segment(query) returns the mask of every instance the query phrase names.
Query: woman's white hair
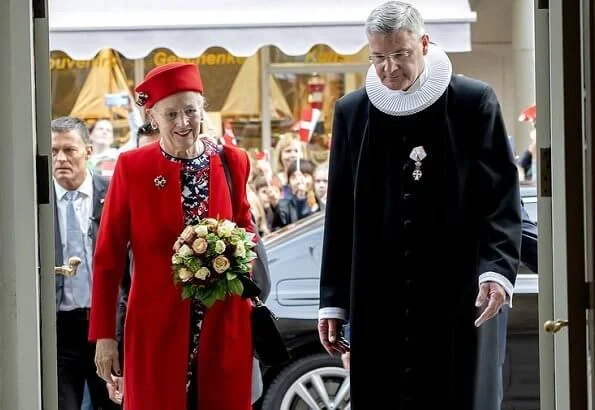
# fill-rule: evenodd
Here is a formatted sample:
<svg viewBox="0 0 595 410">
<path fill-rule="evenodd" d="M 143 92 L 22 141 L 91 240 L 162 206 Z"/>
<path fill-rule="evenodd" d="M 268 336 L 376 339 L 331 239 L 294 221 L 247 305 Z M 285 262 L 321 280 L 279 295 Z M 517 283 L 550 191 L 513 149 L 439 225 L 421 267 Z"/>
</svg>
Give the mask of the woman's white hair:
<svg viewBox="0 0 595 410">
<path fill-rule="evenodd" d="M 420 12 L 410 4 L 398 1 L 388 1 L 375 8 L 368 17 L 365 24 L 366 35 L 379 34 L 388 34 L 404 30 L 409 32 L 418 37 L 422 36 L 426 33 L 423 18 Z"/>
<path fill-rule="evenodd" d="M 216 129 L 208 115 L 205 108 L 206 102 L 204 95 L 198 92 L 193 92 L 193 94 L 199 107 L 201 115 L 201 129 L 202 135 L 210 138 L 214 141 L 216 141 Z M 155 106 L 159 104 L 159 100 L 155 105 Z"/>
</svg>

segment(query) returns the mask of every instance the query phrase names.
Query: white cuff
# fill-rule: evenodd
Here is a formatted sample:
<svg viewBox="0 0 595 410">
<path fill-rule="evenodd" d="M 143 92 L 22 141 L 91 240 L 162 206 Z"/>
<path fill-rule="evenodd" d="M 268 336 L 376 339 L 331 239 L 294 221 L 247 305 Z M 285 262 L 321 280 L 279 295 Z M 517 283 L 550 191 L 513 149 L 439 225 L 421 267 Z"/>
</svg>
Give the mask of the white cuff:
<svg viewBox="0 0 595 410">
<path fill-rule="evenodd" d="M 508 278 L 507 278 L 501 274 L 494 272 L 484 272 L 479 277 L 479 283 L 490 282 L 494 282 L 500 284 L 505 290 L 507 295 L 507 299 L 506 304 L 507 302 L 512 309 L 512 300 L 514 291 L 514 287 Z"/>
<path fill-rule="evenodd" d="M 319 309 L 319 319 L 337 319 L 346 320 L 346 313 L 345 309 L 336 307 L 325 307 L 327 308 L 323 308 Z"/>
</svg>

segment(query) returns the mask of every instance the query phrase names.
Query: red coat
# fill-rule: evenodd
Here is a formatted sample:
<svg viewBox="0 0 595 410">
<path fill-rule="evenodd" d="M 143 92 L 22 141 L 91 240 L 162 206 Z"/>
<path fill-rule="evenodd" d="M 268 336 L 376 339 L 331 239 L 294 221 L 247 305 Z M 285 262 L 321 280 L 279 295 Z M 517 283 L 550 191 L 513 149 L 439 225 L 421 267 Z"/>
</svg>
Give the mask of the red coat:
<svg viewBox="0 0 595 410">
<path fill-rule="evenodd" d="M 115 337 L 116 304 L 119 286 L 126 262 L 127 245 L 130 241 L 135 259 L 125 325 L 125 357 L 124 398 L 126 410 L 186 410 L 186 375 L 188 362 L 190 306 L 188 301 L 182 301 L 180 288 L 174 284 L 171 267 L 172 245 L 184 227 L 181 197 L 180 164 L 164 159 L 157 142 L 139 149 L 123 153 L 119 157 L 106 199 L 99 230 L 94 261 L 90 340 Z M 198 410 L 251 410 L 252 341 L 250 320 L 251 306 L 248 300 L 235 296 L 216 304 L 206 312 L 201 333 L 198 360 Z M 225 154 L 232 173 L 235 197 L 233 209 L 238 210 L 232 217 L 232 205 L 223 166 L 218 155 L 210 156 L 209 216 L 235 220 L 242 227 L 250 228 L 250 212 L 245 190 L 250 167 L 247 154 L 237 148 L 225 147 Z M 165 187 L 159 189 L 153 180 L 160 175 L 166 179 Z"/>
</svg>

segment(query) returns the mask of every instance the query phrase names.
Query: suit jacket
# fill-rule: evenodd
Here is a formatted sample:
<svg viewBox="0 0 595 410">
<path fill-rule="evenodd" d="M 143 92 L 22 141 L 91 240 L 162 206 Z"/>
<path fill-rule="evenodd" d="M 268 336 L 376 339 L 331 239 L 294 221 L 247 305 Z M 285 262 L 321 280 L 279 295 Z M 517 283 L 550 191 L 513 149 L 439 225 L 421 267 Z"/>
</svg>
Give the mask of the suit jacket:
<svg viewBox="0 0 595 410">
<path fill-rule="evenodd" d="M 522 229 L 521 252 L 521 262 L 534 273 L 538 273 L 538 231 L 537 224 L 532 220 L 523 206 L 521 210 L 522 214 Z"/>
<path fill-rule="evenodd" d="M 181 193 L 181 164 L 165 159 L 157 142 L 120 154 L 111 182 L 99 232 L 94 262 L 94 273 L 90 327 L 90 339 L 115 338 L 117 301 L 122 275 L 128 262 L 129 243 L 134 257 L 134 268 L 126 313 L 124 345 L 126 408 L 130 410 L 177 410 L 185 408 L 190 325 L 190 301 L 182 299 L 180 287 L 174 283 L 171 265 L 172 246 L 184 227 Z M 198 359 L 198 407 L 202 410 L 247 410 L 251 408 L 252 345 L 250 301 L 235 295 L 218 302 L 206 311 L 201 331 Z M 233 184 L 236 189 L 232 197 L 226 186 L 226 178 L 219 154 L 210 156 L 208 216 L 235 220 L 238 225 L 252 231 L 253 226 L 246 194 L 246 186 L 250 168 L 248 155 L 239 148 L 224 146 L 225 154 L 232 172 Z M 154 180 L 160 176 L 165 182 L 165 186 L 157 186 Z M 229 394 L 229 386 L 233 386 L 233 394 Z"/>
<path fill-rule="evenodd" d="M 94 252 L 96 239 L 102 212 L 104 199 L 108 188 L 109 182 L 107 178 L 96 175 L 92 175 L 93 193 L 93 212 L 87 235 L 92 239 L 92 248 Z M 59 216 L 57 203 L 56 202 L 54 207 L 55 213 L 54 223 L 55 245 L 55 266 L 63 266 L 63 256 L 62 241 L 59 223 Z M 56 311 L 58 311 L 64 292 L 64 275 L 56 275 Z"/>
</svg>

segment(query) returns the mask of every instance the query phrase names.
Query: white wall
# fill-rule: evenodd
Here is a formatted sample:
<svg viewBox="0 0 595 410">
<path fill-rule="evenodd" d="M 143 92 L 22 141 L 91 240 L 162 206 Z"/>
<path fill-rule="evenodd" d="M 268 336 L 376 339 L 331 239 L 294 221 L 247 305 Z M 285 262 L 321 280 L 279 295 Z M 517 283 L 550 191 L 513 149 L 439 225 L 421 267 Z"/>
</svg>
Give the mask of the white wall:
<svg viewBox="0 0 595 410">
<path fill-rule="evenodd" d="M 500 101 L 508 133 L 515 136 L 516 152 L 522 151 L 528 142 L 528 136 L 530 128 L 529 124 L 519 124 L 517 120 L 520 113 L 518 109 L 515 94 L 515 83 L 516 75 L 514 66 L 515 52 L 513 48 L 513 19 L 514 6 L 513 2 L 519 0 L 480 0 L 473 2 L 474 10 L 477 14 L 477 22 L 472 25 L 472 51 L 468 53 L 462 53 L 450 54 L 455 72 L 477 78 L 492 85 Z M 531 96 L 525 96 L 524 100 L 529 101 L 535 98 Z"/>
</svg>

